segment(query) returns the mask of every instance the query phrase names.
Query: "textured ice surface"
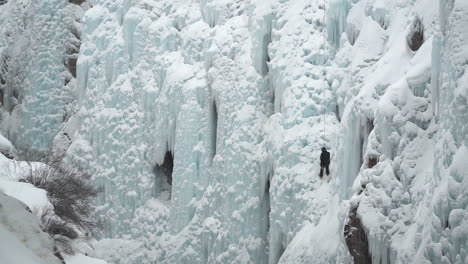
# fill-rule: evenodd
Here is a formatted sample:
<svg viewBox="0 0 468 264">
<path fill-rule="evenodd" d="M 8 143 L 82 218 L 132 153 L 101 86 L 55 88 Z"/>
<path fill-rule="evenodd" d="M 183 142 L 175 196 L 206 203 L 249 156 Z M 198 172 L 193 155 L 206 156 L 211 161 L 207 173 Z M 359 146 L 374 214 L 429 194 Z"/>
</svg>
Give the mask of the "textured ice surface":
<svg viewBox="0 0 468 264">
<path fill-rule="evenodd" d="M 431 5 L 428 1 L 416 1 L 413 6 L 398 5 L 385 7 L 388 11 L 384 17 L 380 11 L 371 16 L 375 21 L 388 26 L 383 33 L 383 49 L 370 58 L 353 65 L 359 69 L 353 79 L 356 84 L 363 83 L 349 116 L 355 119 L 356 113 L 360 113 L 361 119 L 371 120 L 373 130 L 358 128 L 352 120 L 344 134 L 345 141 L 341 148 L 345 150 L 348 143 L 361 157 L 362 165 L 352 188 L 355 195 L 351 200 L 351 206 L 358 206 L 358 212 L 367 234 L 373 263 L 466 263 L 466 240 L 461 228 L 466 227 L 466 216 L 460 210 L 467 189 L 463 182 L 468 172 L 456 162 L 465 154 L 467 130 L 462 120 L 466 120 L 466 92 L 463 73 L 467 39 L 461 25 L 466 25 L 466 4 L 461 1 L 440 1 L 440 7 Z M 422 18 L 424 26 L 424 44 L 415 52 L 410 51 L 403 39 L 408 32 L 409 26 L 402 16 Z M 366 32 L 364 25 L 352 49 L 356 49 Z M 356 148 L 354 144 L 360 139 L 362 148 Z M 376 158 L 379 163 L 370 162 Z M 350 14 L 359 13 L 351 10 Z M 379 35 L 372 33 L 374 38 Z M 450 224 L 451 218 L 455 224 Z"/>
<path fill-rule="evenodd" d="M 67 5 L 67 1 L 58 0 L 56 1 L 9 1 L 0 7 L 0 18 L 2 26 L 0 30 L 0 64 L 2 68 L 0 89 L 3 95 L 2 127 L 6 131 L 7 135 L 18 148 L 29 148 L 42 149 L 46 148 L 70 114 L 67 104 L 70 100 L 70 78 L 67 74 L 64 62 L 75 21 L 74 10 Z"/>
<path fill-rule="evenodd" d="M 81 129 L 68 151 L 71 160 L 95 173 L 96 182 L 105 186 L 99 211 L 106 220 L 106 235 L 115 238 L 134 238 L 142 241 L 148 252 L 142 251 L 146 258 L 165 263 L 260 263 L 277 262 L 285 248 L 307 222 L 317 224 L 333 195 L 330 185 L 318 178 L 318 156 L 322 145 L 336 150 L 338 126 L 330 83 L 324 81 L 325 47 L 322 24 L 317 23 L 324 15 L 318 4 L 311 5 L 303 1 L 278 4 L 262 1 L 247 3 L 243 1 L 161 2 L 146 1 L 132 4 L 124 1 L 97 1 L 84 17 L 83 42 L 78 63 L 78 87 Z M 168 152 L 174 157 L 171 192 L 167 193 L 168 186 L 161 169 Z M 323 137 L 323 111 L 328 125 L 328 133 Z M 340 254 L 347 255 L 341 245 Z"/>
<path fill-rule="evenodd" d="M 355 209 L 368 239 L 369 249 L 374 263 L 467 263 L 467 169 L 463 161 L 467 159 L 468 37 L 466 30 L 468 7 L 464 0 L 420 0 L 408 1 L 374 0 L 287 1 L 163 0 L 96 0 L 82 18 L 82 10 L 52 0 L 30 3 L 23 9 L 17 0 L 0 6 L 1 34 L 0 43 L 1 67 L 8 64 L 7 79 L 0 87 L 7 95 L 0 126 L 18 147 L 26 143 L 41 148 L 52 143 L 58 153 L 67 153 L 68 160 L 93 173 L 96 184 L 103 186 L 98 213 L 104 220 L 106 237 L 97 246 L 97 254 L 110 262 L 138 263 L 352 263 L 344 243 L 343 232 L 350 211 Z M 75 80 L 66 72 L 63 64 L 66 24 L 58 25 L 58 17 L 71 10 L 81 24 L 81 44 Z M 24 31 L 14 20 L 33 17 L 31 23 L 44 29 L 42 14 L 55 10 L 50 22 L 51 33 L 45 29 L 43 42 L 39 33 L 25 43 L 35 51 L 21 56 L 13 45 L 36 30 Z M 331 176 L 319 179 L 319 156 L 322 145 L 332 152 Z M 419 18 L 424 28 L 424 41 L 417 51 L 411 50 L 407 41 L 414 32 L 412 25 Z M 26 56 L 38 60 L 49 54 L 47 67 L 28 62 Z M 15 87 L 23 87 L 20 97 L 11 96 Z M 33 7 L 38 9 L 37 15 L 27 16 Z"/>
<path fill-rule="evenodd" d="M 440 67 L 441 71 L 439 84 L 436 88 L 440 97 L 438 99 L 439 109 L 437 116 L 439 129 L 436 135 L 437 139 L 435 147 L 435 164 L 434 168 L 435 184 L 431 233 L 432 233 L 433 241 L 426 253 L 429 260 L 434 262 L 461 263 L 468 261 L 467 250 L 468 241 L 467 232 L 468 217 L 466 212 L 467 198 L 467 167 L 466 167 L 468 139 L 466 120 L 468 120 L 467 104 L 468 92 L 467 87 L 468 83 L 466 72 L 466 63 L 468 56 L 468 34 L 465 29 L 468 24 L 468 3 L 461 1 L 441 1 L 441 33 L 443 41 L 440 52 L 442 58 Z"/>
<path fill-rule="evenodd" d="M 349 206 L 341 200 L 352 199 L 350 206 L 356 206 L 369 240 L 370 251 L 375 263 L 387 263 L 431 260 L 430 256 L 419 253 L 430 246 L 426 222 L 421 220 L 432 215 L 433 166 L 439 124 L 432 117 L 433 102 L 442 102 L 442 88 L 430 80 L 444 83 L 443 56 L 445 35 L 438 32 L 438 6 L 422 0 L 410 4 L 368 0 L 321 3 L 301 1 L 251 1 L 154 2 L 98 1 L 85 17 L 84 42 L 78 64 L 78 77 L 81 129 L 69 151 L 70 159 L 95 172 L 97 182 L 105 186 L 100 213 L 107 218 L 107 236 L 138 239 L 144 247 L 133 259 L 149 259 L 166 263 L 305 263 L 311 258 L 319 262 L 349 261 L 341 233 Z M 415 16 L 423 20 L 426 40 L 417 52 L 410 51 L 406 41 Z M 329 184 L 317 177 L 319 149 L 325 145 L 332 151 L 332 179 Z M 167 155 L 174 156 L 171 187 L 161 169 Z M 328 236 L 328 247 L 307 247 L 315 238 Z M 145 219 L 153 219 L 159 229 L 155 230 Z M 466 128 L 458 128 L 461 139 L 466 135 Z M 457 94 L 464 94 L 463 88 L 456 88 Z M 453 219 L 461 219 L 460 213 L 454 213 Z"/>
<path fill-rule="evenodd" d="M 49 146 L 52 140 L 60 131 L 64 122 L 68 120 L 76 110 L 74 101 L 76 101 L 73 63 L 78 55 L 79 49 L 80 26 L 79 19 L 82 15 L 84 7 L 80 7 L 62 0 L 34 1 L 23 1 L 11 0 L 0 7 L 0 22 L 2 26 L 0 30 L 0 97 L 2 106 L 0 126 L 5 133 L 18 149 L 30 148 L 38 150 L 43 150 Z"/>
</svg>

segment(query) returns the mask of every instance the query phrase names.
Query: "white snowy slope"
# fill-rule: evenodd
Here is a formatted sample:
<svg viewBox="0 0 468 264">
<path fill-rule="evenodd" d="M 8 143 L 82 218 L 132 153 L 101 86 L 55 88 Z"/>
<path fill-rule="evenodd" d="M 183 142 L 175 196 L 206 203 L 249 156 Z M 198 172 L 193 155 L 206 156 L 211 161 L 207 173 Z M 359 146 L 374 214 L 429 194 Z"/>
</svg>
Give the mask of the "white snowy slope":
<svg viewBox="0 0 468 264">
<path fill-rule="evenodd" d="M 81 254 L 76 254 L 72 256 L 64 256 L 64 259 L 67 264 L 105 264 L 108 262 L 98 259 L 89 257 L 85 255 Z"/>
<path fill-rule="evenodd" d="M 0 259 L 2 264 L 50 264 L 61 263 L 59 259 L 54 254 L 54 247 L 53 242 L 49 235 L 41 230 L 38 218 L 30 212 L 26 205 L 11 197 L 6 195 L 0 190 Z"/>
<path fill-rule="evenodd" d="M 468 263 L 468 168 L 465 164 L 468 159 L 468 73 L 468 3 L 464 0 L 329 0 L 321 1 L 299 0 L 93 0 L 90 10 L 86 1 L 81 7 L 56 0 L 30 1 L 10 0 L 0 6 L 0 64 L 2 68 L 0 89 L 4 95 L 0 127 L 15 146 L 41 148 L 52 145 L 57 153 L 66 153 L 67 160 L 91 172 L 97 185 L 105 187 L 99 201 L 98 213 L 105 221 L 105 237 L 96 246 L 97 255 L 111 263 L 360 263 L 451 263 Z M 73 16 L 80 43 L 78 60 L 75 80 L 62 64 L 68 55 L 64 35 L 70 25 L 59 20 Z M 331 175 L 319 178 L 319 155 L 323 145 L 332 153 Z M 47 38 L 35 33 L 39 27 Z M 13 94 L 20 86 L 20 97 Z M 42 58 L 48 62 L 32 63 Z M 22 28 L 17 20 L 26 21 Z"/>
<path fill-rule="evenodd" d="M 20 201 L 27 205 L 32 212 L 39 212 L 50 206 L 47 196 L 47 194 L 45 190 L 37 188 L 29 183 L 23 182 L 19 182 L 19 179 L 25 178 L 31 171 L 31 166 L 37 167 L 44 165 L 36 162 L 31 163 L 16 161 L 8 158 L 0 152 L 0 189 L 3 193 Z M 8 146 L 11 150 L 12 144 L 5 138 L 3 138 L 3 146 Z M 0 133 L 0 140 L 2 139 L 2 135 Z"/>
</svg>

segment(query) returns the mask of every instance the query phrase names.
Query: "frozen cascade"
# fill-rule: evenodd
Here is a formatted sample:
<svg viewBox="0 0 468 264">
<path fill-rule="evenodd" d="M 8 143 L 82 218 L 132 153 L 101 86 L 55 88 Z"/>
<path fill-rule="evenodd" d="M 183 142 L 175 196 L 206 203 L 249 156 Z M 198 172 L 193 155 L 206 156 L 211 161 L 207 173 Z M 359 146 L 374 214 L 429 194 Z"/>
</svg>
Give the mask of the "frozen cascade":
<svg viewBox="0 0 468 264">
<path fill-rule="evenodd" d="M 351 8 L 351 4 L 349 0 L 331 0 L 328 6 L 327 13 L 326 19 L 327 17 L 326 23 L 328 39 L 336 48 L 339 48 L 341 44 L 341 36 L 343 32 L 345 32 L 346 27 L 347 23 L 347 17 L 349 12 Z"/>
<path fill-rule="evenodd" d="M 468 7 L 464 0 L 421 0 L 407 1 L 375 0 L 330 0 L 324 1 L 288 0 L 188 0 L 104 0 L 86 1 L 45 0 L 41 1 L 9 0 L 0 3 L 0 94 L 2 100 L 0 128 L 16 147 L 52 148 L 72 162 L 92 173 L 96 184 L 103 186 L 97 214 L 104 220 L 104 238 L 95 245 L 97 254 L 111 263 L 352 263 L 356 252 L 349 254 L 346 241 L 366 240 L 354 248 L 363 262 L 382 263 L 468 263 L 467 167 L 468 147 L 467 109 Z M 331 175 L 319 178 L 319 158 L 322 145 L 332 153 Z M 420 40 L 415 46 L 408 40 Z"/>
<path fill-rule="evenodd" d="M 468 117 L 467 110 L 468 84 L 466 60 L 468 52 L 468 35 L 465 29 L 468 24 L 468 3 L 461 1 L 440 1 L 441 26 L 443 39 L 441 50 L 441 62 L 439 66 L 441 70 L 440 81 L 442 85 L 438 87 L 439 100 L 438 123 L 439 129 L 436 136 L 434 173 L 436 186 L 434 192 L 434 211 L 432 223 L 430 229 L 434 239 L 426 254 L 429 260 L 433 262 L 450 263 L 466 263 L 468 259 L 466 247 L 468 243 L 467 237 L 468 216 L 466 210 L 467 199 L 466 195 L 467 185 L 467 171 L 466 162 L 468 141 L 466 121 Z M 450 12 L 445 8 L 451 5 Z"/>
<path fill-rule="evenodd" d="M 120 238 L 127 229 L 135 237 L 151 235 L 136 229 L 129 229 L 133 215 L 145 207 L 151 208 L 149 201 L 166 199 L 152 173 L 154 164 L 163 164 L 164 155 L 170 151 L 174 156 L 174 162 L 169 222 L 171 233 L 184 240 L 183 248 L 196 248 L 195 255 L 182 255 L 176 252 L 165 252 L 167 263 L 203 263 L 222 256 L 228 261 L 239 257 L 239 252 L 224 253 L 229 240 L 249 244 L 249 252 L 244 253 L 257 259 L 264 259 L 269 203 L 264 191 L 267 172 L 264 159 L 255 147 L 247 147 L 253 143 L 262 141 L 262 125 L 271 111 L 268 82 L 256 73 L 253 67 L 244 67 L 244 60 L 250 61 L 249 31 L 233 26 L 243 22 L 236 17 L 229 19 L 219 12 L 219 25 L 213 30 L 204 23 L 199 13 L 175 13 L 182 3 L 163 7 L 138 4 L 126 10 L 124 5 L 104 1 L 86 14 L 84 31 L 86 32 L 78 65 L 82 117 L 81 136 L 69 149 L 71 159 L 93 170 L 97 180 L 105 186 L 100 213 L 107 219 L 107 235 Z M 235 198 L 221 199 L 214 196 L 217 192 L 229 195 L 239 194 L 242 189 L 244 199 Z M 197 230 L 204 230 L 206 242 L 200 244 L 188 238 L 199 235 Z M 241 220 L 248 215 L 256 224 L 246 228 Z M 105 37 L 98 28 L 106 25 L 114 26 Z M 238 76 L 245 76 L 244 89 L 232 85 L 241 83 Z M 114 13 L 125 14 L 120 26 Z M 220 223 L 219 230 L 214 230 L 210 223 Z M 245 141 L 246 146 L 232 145 L 240 140 Z M 231 115 L 232 109 L 238 109 L 236 117 Z M 259 49 L 265 50 L 266 43 L 260 43 Z M 215 8 L 231 8 L 231 6 L 216 5 Z M 97 103 L 93 98 L 103 98 Z M 130 179 L 128 174 L 138 174 Z M 238 175 L 239 171 L 245 171 L 244 175 Z M 227 221 L 233 218 L 240 222 Z M 96 128 L 95 123 L 104 124 Z M 217 216 L 211 220 L 206 216 Z M 255 210 L 259 205 L 263 210 Z M 148 258 L 161 258 L 156 255 Z M 237 205 L 230 204 L 235 200 Z"/>
<path fill-rule="evenodd" d="M 78 73 L 81 131 L 68 152 L 70 159 L 93 171 L 97 181 L 105 186 L 100 213 L 107 219 L 106 230 L 109 237 L 121 237 L 127 229 L 133 237 L 148 237 L 146 233 L 129 228 L 134 222 L 130 219 L 155 198 L 171 208 L 168 222 L 172 235 L 160 239 L 179 249 L 164 252 L 166 263 L 192 263 L 246 261 L 257 263 L 267 262 L 268 246 L 271 261 L 278 261 L 281 253 L 272 253 L 278 247 L 285 247 L 314 213 L 300 209 L 306 207 L 325 210 L 327 202 L 315 203 L 310 197 L 319 184 L 311 150 L 317 149 L 328 140 L 335 138 L 337 122 L 333 105 L 325 110 L 331 112 L 326 121 L 331 127 L 326 138 L 316 138 L 306 131 L 316 127 L 319 135 L 323 102 L 315 94 L 323 89 L 321 60 L 317 60 L 315 45 L 323 46 L 320 23 L 310 28 L 309 18 L 322 17 L 318 5 L 284 3 L 279 7 L 264 3 L 250 4 L 207 1 L 200 4 L 201 13 L 180 13 L 181 3 L 160 4 L 147 2 L 130 6 L 103 1 L 86 13 L 83 42 L 78 63 Z M 174 157 L 170 203 L 153 175 L 154 164 L 163 164 L 164 155 L 170 151 Z M 305 28 L 316 37 L 304 43 L 305 51 L 297 42 L 295 67 L 285 68 L 284 59 L 291 49 L 283 49 L 283 43 L 301 41 Z M 304 7 L 307 11 L 301 20 L 302 26 L 298 29 L 292 22 L 281 26 L 276 7 L 290 19 L 296 10 Z M 280 215 L 288 203 L 303 203 L 286 218 Z M 272 94 L 281 90 L 287 97 L 275 96 L 274 103 L 282 105 L 273 116 Z M 269 128 L 283 127 L 284 134 L 269 135 Z M 331 190 L 326 187 L 316 197 L 331 197 Z M 279 32 L 286 29 L 293 33 L 292 38 L 283 38 Z M 193 254 L 178 254 L 185 248 L 195 249 Z M 332 93 L 327 88 L 325 99 L 332 102 Z M 279 188 L 284 180 L 291 181 L 292 185 Z M 191 241 L 190 237 L 201 237 L 203 242 Z M 336 141 L 325 143 L 335 149 Z M 240 250 L 226 251 L 227 245 Z M 157 259 L 163 257 L 156 254 L 148 258 Z M 292 193 L 303 193 L 295 199 Z M 112 13 L 124 14 L 121 19 Z M 299 113 L 303 120 L 295 119 Z M 306 153 L 311 157 L 303 161 Z M 127 177 L 135 173 L 139 177 Z"/>
<path fill-rule="evenodd" d="M 62 124 L 70 118 L 74 110 L 72 106 L 75 97 L 74 93 L 73 60 L 78 56 L 67 52 L 79 46 L 79 42 L 76 38 L 79 34 L 79 15 L 83 12 L 83 8 L 61 0 L 56 1 L 9 1 L 2 6 L 2 14 L 12 14 L 8 16 L 2 15 L 0 34 L 5 37 L 0 38 L 0 64 L 2 68 L 0 89 L 3 98 L 2 102 L 4 106 L 2 128 L 19 149 L 30 148 L 41 150 L 45 149 L 62 128 Z M 64 64 L 65 59 L 68 67 L 70 72 L 66 69 Z"/>
</svg>

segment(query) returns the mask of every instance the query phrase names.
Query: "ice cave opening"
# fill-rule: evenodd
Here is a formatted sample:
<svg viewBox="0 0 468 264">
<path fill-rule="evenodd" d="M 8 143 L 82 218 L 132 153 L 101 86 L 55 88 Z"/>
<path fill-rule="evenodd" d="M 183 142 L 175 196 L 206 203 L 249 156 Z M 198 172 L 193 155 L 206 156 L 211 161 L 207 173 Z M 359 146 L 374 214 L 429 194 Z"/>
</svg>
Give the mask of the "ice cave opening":
<svg viewBox="0 0 468 264">
<path fill-rule="evenodd" d="M 155 181 L 155 194 L 157 195 L 164 191 L 169 191 L 167 192 L 171 193 L 172 187 L 172 178 L 174 163 L 174 156 L 171 151 L 167 151 L 165 155 L 164 160 L 162 164 L 156 164 L 153 170 L 153 172 L 156 178 Z"/>
</svg>

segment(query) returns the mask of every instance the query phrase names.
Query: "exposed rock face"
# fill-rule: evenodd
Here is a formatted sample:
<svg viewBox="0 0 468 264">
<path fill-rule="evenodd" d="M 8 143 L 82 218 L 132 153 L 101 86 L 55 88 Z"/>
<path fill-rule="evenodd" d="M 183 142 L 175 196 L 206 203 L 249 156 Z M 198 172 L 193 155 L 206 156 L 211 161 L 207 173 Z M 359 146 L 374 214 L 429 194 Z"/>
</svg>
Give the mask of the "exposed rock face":
<svg viewBox="0 0 468 264">
<path fill-rule="evenodd" d="M 79 54 L 81 43 L 81 38 L 80 33 L 78 28 L 74 26 L 70 29 L 69 38 L 69 44 L 67 45 L 67 49 L 66 60 L 65 64 L 68 70 L 73 77 L 74 78 L 76 78 L 77 62 Z"/>
<path fill-rule="evenodd" d="M 372 168 L 377 164 L 378 160 L 376 157 L 369 157 L 368 160 L 367 166 L 368 168 Z"/>
<path fill-rule="evenodd" d="M 408 44 L 411 50 L 416 51 L 421 47 L 424 42 L 424 26 L 419 18 L 415 18 L 412 25 L 409 33 L 407 37 Z"/>
<path fill-rule="evenodd" d="M 344 234 L 346 242 L 349 252 L 353 258 L 355 264 L 372 264 L 371 257 L 369 251 L 369 247 L 368 242 L 365 231 L 357 214 L 357 207 L 351 209 L 348 216 L 348 220 L 345 226 L 344 230 Z"/>
</svg>

